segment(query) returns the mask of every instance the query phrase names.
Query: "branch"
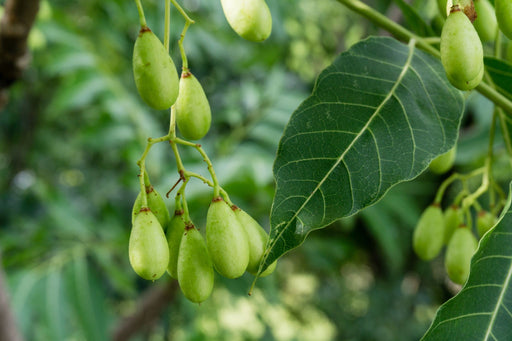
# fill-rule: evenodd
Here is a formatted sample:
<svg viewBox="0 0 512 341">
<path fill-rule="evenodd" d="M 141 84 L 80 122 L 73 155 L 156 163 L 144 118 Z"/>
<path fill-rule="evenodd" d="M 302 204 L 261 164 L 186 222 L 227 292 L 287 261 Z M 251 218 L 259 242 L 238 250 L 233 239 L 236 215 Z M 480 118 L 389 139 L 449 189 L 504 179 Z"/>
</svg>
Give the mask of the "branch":
<svg viewBox="0 0 512 341">
<path fill-rule="evenodd" d="M 0 110 L 4 107 L 7 102 L 7 89 L 17 80 L 21 77 L 23 71 L 28 65 L 30 61 L 30 55 L 27 46 L 27 42 L 28 36 L 36 18 L 39 7 L 39 0 L 6 0 L 4 15 L 0 22 Z"/>
<path fill-rule="evenodd" d="M 5 285 L 3 269 L 0 261 L 0 341 L 19 341 L 23 340 L 20 333 L 17 328 L 17 325 L 15 321 L 14 316 L 9 304 L 7 289 Z"/>
<path fill-rule="evenodd" d="M 143 295 L 138 304 L 137 309 L 132 315 L 124 318 L 113 331 L 112 336 L 112 341 L 124 341 L 129 340 L 140 331 L 149 327 L 159 318 L 161 313 L 173 300 L 178 288 L 177 280 L 172 280 L 162 286 L 157 286 L 150 289 Z"/>
</svg>

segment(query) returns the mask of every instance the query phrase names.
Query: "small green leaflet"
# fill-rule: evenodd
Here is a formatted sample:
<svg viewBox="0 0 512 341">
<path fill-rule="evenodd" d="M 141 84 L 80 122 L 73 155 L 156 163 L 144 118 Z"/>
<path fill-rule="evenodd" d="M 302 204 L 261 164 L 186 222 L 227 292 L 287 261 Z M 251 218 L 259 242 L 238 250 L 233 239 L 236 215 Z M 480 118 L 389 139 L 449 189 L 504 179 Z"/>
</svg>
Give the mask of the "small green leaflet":
<svg viewBox="0 0 512 341">
<path fill-rule="evenodd" d="M 484 236 L 480 242 L 478 249 L 472 259 L 469 279 L 461 291 L 453 298 L 448 301 L 438 310 L 437 315 L 422 341 L 442 341 L 463 340 L 486 341 L 507 341 L 512 340 L 512 212 L 511 203 L 512 197 L 509 193 L 508 202 L 497 225 Z M 509 192 L 512 193 L 512 184 Z"/>
<path fill-rule="evenodd" d="M 433 158 L 449 150 L 455 143 L 464 106 L 462 94 L 448 83 L 440 61 L 416 48 L 413 44 L 405 45 L 392 38 L 382 37 L 371 37 L 355 45 L 336 59 L 333 64 L 324 70 L 318 78 L 311 96 L 305 100 L 293 114 L 281 138 L 273 170 L 276 182 L 276 191 L 271 212 L 271 233 L 262 269 L 285 253 L 301 244 L 310 231 L 324 227 L 336 220 L 353 214 L 379 200 L 391 186 L 419 175 Z"/>
</svg>

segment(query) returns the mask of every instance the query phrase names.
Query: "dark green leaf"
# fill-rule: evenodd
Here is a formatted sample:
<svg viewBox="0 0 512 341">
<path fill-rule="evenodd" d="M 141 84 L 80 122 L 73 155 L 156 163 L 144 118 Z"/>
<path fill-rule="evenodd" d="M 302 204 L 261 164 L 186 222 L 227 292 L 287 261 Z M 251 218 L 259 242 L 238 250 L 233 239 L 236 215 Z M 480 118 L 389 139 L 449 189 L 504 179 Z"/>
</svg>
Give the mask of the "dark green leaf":
<svg viewBox="0 0 512 341">
<path fill-rule="evenodd" d="M 491 77 L 493 82 L 501 93 L 511 99 L 512 99 L 512 65 L 506 61 L 490 57 L 485 57 L 484 60 L 487 71 Z"/>
<path fill-rule="evenodd" d="M 414 178 L 424 170 L 433 158 L 451 148 L 456 139 L 464 104 L 461 94 L 449 84 L 439 60 L 417 49 L 411 44 L 407 46 L 391 38 L 370 38 L 355 45 L 348 51 L 339 56 L 333 64 L 320 74 L 312 95 L 302 103 L 292 116 L 281 140 L 274 166 L 274 174 L 277 186 L 271 214 L 271 234 L 265 266 L 286 252 L 302 243 L 310 231 L 321 228 L 342 217 L 351 215 L 379 200 L 390 187 L 400 182 Z"/>
<path fill-rule="evenodd" d="M 486 340 L 505 341 L 512 340 L 512 212 L 511 203 L 512 195 L 509 195 L 508 202 L 499 221 L 495 227 L 482 238 L 477 251 L 472 260 L 469 279 L 461 291 L 453 298 L 444 304 L 438 311 L 434 321 L 422 340 L 427 341 L 476 340 Z"/>
<path fill-rule="evenodd" d="M 403 0 L 393 0 L 394 2 L 401 10 L 408 27 L 410 27 L 412 31 L 416 33 L 421 36 L 435 36 L 435 34 L 431 28 L 421 17 L 413 7 Z"/>
</svg>

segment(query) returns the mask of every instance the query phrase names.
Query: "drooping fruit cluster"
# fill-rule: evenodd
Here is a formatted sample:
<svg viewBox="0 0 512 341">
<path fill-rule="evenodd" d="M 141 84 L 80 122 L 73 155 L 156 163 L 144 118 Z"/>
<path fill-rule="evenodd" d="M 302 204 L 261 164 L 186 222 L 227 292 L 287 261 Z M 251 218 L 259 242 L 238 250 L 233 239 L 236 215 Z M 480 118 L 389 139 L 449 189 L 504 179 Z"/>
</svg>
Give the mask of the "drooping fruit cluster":
<svg viewBox="0 0 512 341">
<path fill-rule="evenodd" d="M 175 65 L 169 54 L 170 23 L 167 17 L 165 31 L 166 40 L 163 44 L 147 25 L 140 0 L 135 0 L 138 8 L 141 29 L 135 43 L 133 54 L 133 71 L 136 87 L 142 99 L 152 108 L 158 110 L 170 109 L 170 129 L 167 135 L 156 139 L 148 138 L 146 150 L 138 163 L 140 170 L 139 178 L 141 191 L 134 202 L 132 213 L 132 227 L 129 243 L 129 261 L 136 273 L 144 279 L 156 280 L 166 272 L 173 278 L 178 280 L 182 292 L 190 301 L 199 303 L 207 299 L 213 290 L 214 280 L 214 269 L 226 278 L 237 278 L 248 272 L 260 278 L 274 272 L 276 261 L 264 269 L 262 264 L 266 258 L 266 250 L 269 237 L 265 231 L 250 215 L 231 203 L 226 192 L 219 184 L 211 162 L 201 145 L 188 141 L 202 139 L 210 129 L 212 117 L 209 101 L 199 81 L 190 71 L 183 43 L 188 26 L 194 22 L 175 0 L 171 3 L 186 20 L 179 43 L 182 60 L 182 73 L 179 79 Z M 253 41 L 263 41 L 271 34 L 272 18 L 268 7 L 264 0 L 221 0 L 224 13 L 231 27 L 243 38 Z M 147 155 L 153 145 L 159 142 L 169 142 L 176 158 L 179 180 L 167 195 L 182 181 L 175 197 L 175 210 L 172 219 L 162 197 L 150 184 L 145 165 Z M 213 189 L 214 198 L 208 210 L 205 236 L 195 227 L 190 218 L 185 193 L 186 186 L 191 178 L 197 178 Z M 195 148 L 206 163 L 211 179 L 187 170 L 181 159 L 179 147 Z M 166 12 L 170 11 L 170 1 L 166 1 Z M 177 138 L 176 125 L 183 138 Z"/>
</svg>

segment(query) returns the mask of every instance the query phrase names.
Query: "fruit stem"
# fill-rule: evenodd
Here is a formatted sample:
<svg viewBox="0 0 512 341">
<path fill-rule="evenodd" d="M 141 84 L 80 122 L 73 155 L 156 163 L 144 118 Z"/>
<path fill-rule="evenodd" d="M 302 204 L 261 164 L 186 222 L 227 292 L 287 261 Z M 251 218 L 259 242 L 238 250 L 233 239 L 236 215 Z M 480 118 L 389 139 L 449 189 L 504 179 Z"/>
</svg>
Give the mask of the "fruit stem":
<svg viewBox="0 0 512 341">
<path fill-rule="evenodd" d="M 180 173 L 182 174 L 184 178 L 183 183 L 180 187 L 176 195 L 176 201 L 180 200 L 180 198 L 182 202 L 183 216 L 184 221 L 186 222 L 190 221 L 189 211 L 188 206 L 186 199 L 185 193 L 185 189 L 189 179 L 184 173 Z"/>
<path fill-rule="evenodd" d="M 486 166 L 476 169 L 469 173 L 465 174 L 454 173 L 449 177 L 440 185 L 435 198 L 434 203 L 439 204 L 441 203 L 444 193 L 449 185 L 451 185 L 455 180 L 465 181 L 470 178 L 480 174 L 485 173 L 486 169 Z"/>
<path fill-rule="evenodd" d="M 187 14 L 183 9 L 177 2 L 176 0 L 169 0 L 177 9 L 184 18 L 186 22 L 185 23 L 183 30 L 181 34 L 179 42 L 178 42 L 181 54 L 182 62 L 182 68 L 187 70 L 188 66 L 188 62 L 185 51 L 183 46 L 183 42 L 187 31 L 189 26 L 194 23 L 195 23 Z"/>
<path fill-rule="evenodd" d="M 362 2 L 358 0 L 336 0 L 340 3 L 371 21 L 389 32 L 398 39 L 405 41 L 413 39 L 417 40 L 417 46 L 436 57 L 440 59 L 440 54 L 439 50 L 428 44 L 424 38 L 418 36 L 380 13 Z M 504 96 L 484 82 L 481 82 L 475 89 L 497 105 L 503 108 L 507 116 L 512 117 L 512 101 L 509 100 Z"/>
<path fill-rule="evenodd" d="M 141 0 L 135 0 L 135 1 L 137 8 L 139 16 L 139 19 L 141 27 L 146 27 L 147 25 L 143 9 L 141 2 Z"/>
</svg>

